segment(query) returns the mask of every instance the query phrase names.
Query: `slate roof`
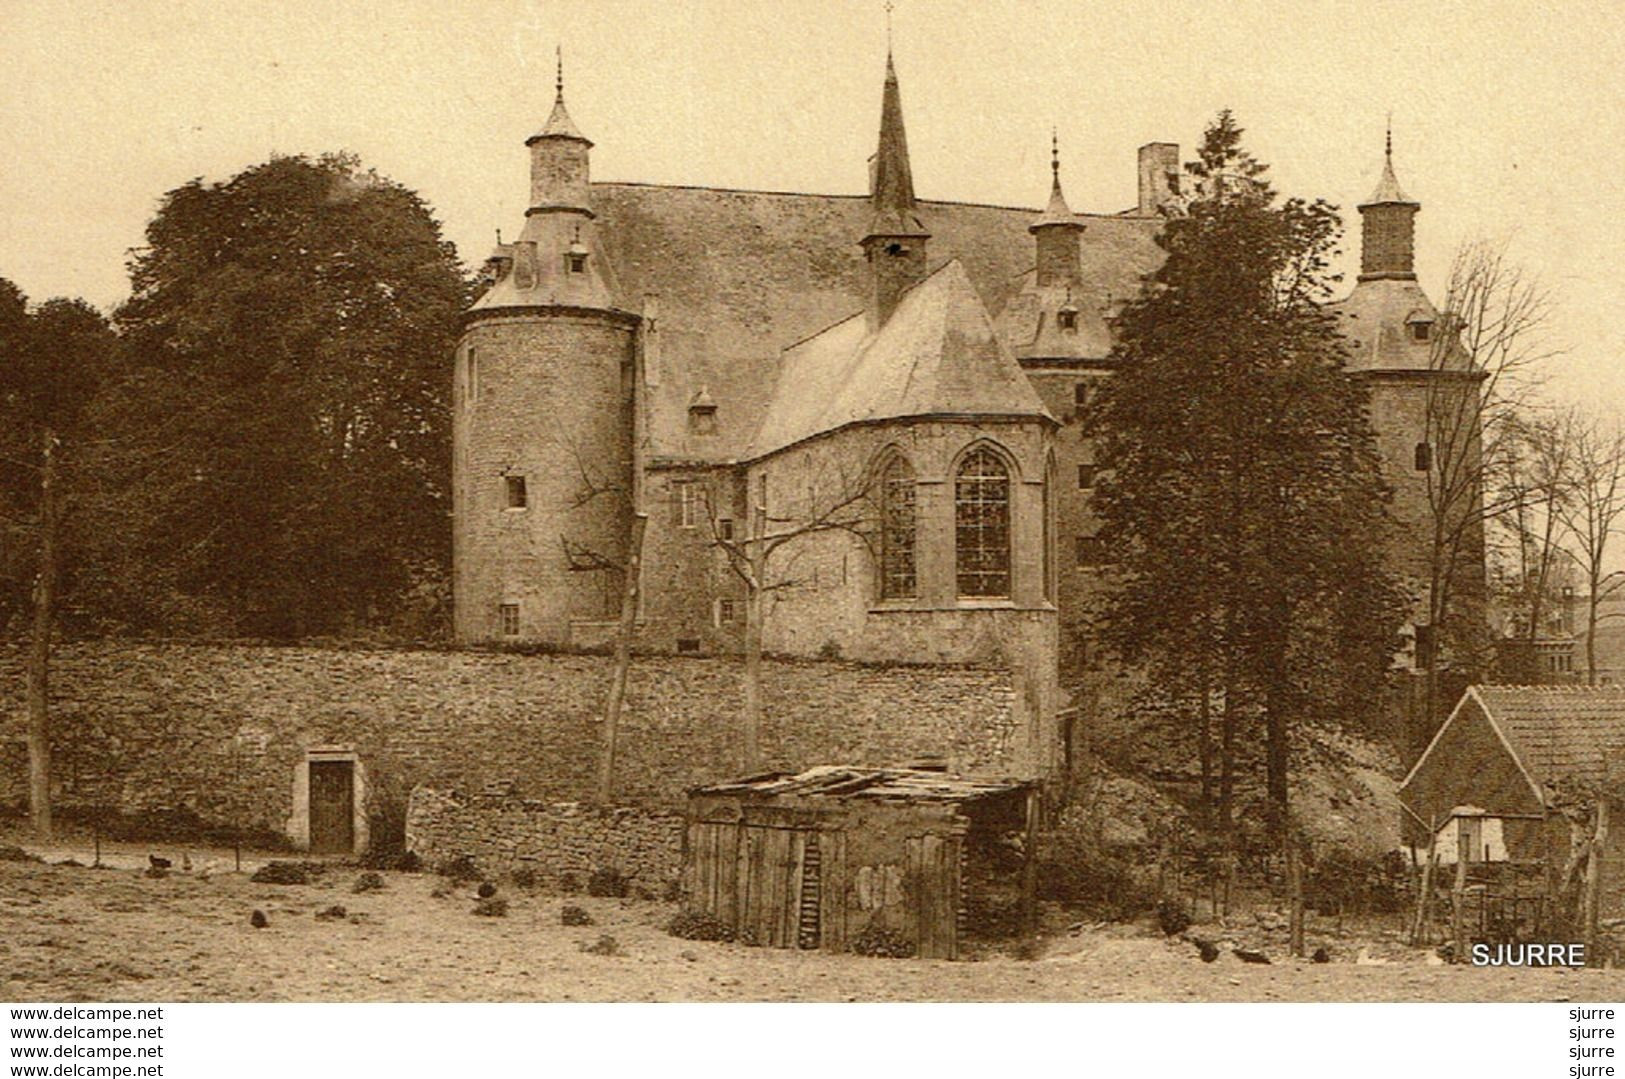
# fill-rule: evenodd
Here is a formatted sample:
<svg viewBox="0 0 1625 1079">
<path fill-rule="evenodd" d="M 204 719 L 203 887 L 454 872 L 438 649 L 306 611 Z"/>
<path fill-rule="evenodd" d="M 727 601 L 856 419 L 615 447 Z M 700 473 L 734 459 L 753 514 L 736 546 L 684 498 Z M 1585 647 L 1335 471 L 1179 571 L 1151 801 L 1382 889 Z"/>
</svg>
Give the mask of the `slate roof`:
<svg viewBox="0 0 1625 1079">
<path fill-rule="evenodd" d="M 595 182 L 592 191 L 597 236 L 618 281 L 618 308 L 641 312 L 645 294 L 659 295 L 659 355 L 650 365 L 650 458 L 737 460 L 753 442 L 779 385 L 782 349 L 847 320 L 865 306 L 865 274 L 859 242 L 870 224 L 871 204 L 867 196 L 814 195 Z M 997 313 L 1030 276 L 1035 260 L 1034 239 L 1026 231 L 1038 213 L 1033 209 L 923 201 L 916 207 L 929 232 L 932 261 L 953 258 L 989 312 Z M 1077 215 L 1087 228 L 1080 238 L 1082 277 L 1085 288 L 1126 298 L 1137 288 L 1140 276 L 1160 263 L 1163 254 L 1153 241 L 1160 218 Z M 688 433 L 687 404 L 703 386 L 718 404 L 714 437 Z"/>
<path fill-rule="evenodd" d="M 1361 206 L 1367 206 L 1385 204 L 1395 204 L 1418 205 L 1400 189 L 1394 170 L 1391 151 L 1385 156 L 1384 167 L 1377 186 L 1371 195 Z"/>
<path fill-rule="evenodd" d="M 1359 282 L 1348 297 L 1331 305 L 1329 309 L 1340 317 L 1339 328 L 1346 338 L 1349 358 L 1347 366 L 1350 371 L 1427 371 L 1437 366 L 1434 355 L 1435 341 L 1415 341 L 1407 323 L 1419 319 L 1434 323 L 1435 334 L 1442 329 L 1437 310 L 1414 279 L 1381 278 Z"/>
<path fill-rule="evenodd" d="M 1524 769 L 1537 784 L 1562 778 L 1597 783 L 1605 779 L 1607 754 L 1625 751 L 1625 686 L 1476 686 L 1468 691 L 1476 695 L 1512 747 Z"/>
<path fill-rule="evenodd" d="M 864 421 L 934 415 L 1049 418 L 1038 395 L 995 329 L 959 260 L 951 260 L 907 292 L 885 324 L 871 333 L 863 311 L 785 351 L 780 367 L 778 391 L 745 455 L 754 459 L 814 435 Z"/>
</svg>

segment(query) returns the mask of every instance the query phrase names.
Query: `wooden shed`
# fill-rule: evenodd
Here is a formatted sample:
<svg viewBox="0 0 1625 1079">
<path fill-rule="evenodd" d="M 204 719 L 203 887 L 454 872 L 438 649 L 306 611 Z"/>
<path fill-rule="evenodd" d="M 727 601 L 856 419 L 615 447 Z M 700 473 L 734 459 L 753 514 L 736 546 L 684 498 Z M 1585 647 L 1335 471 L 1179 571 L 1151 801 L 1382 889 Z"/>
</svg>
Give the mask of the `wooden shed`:
<svg viewBox="0 0 1625 1079">
<path fill-rule="evenodd" d="M 1037 788 L 1033 782 L 965 779 L 931 771 L 822 766 L 796 774 L 773 773 L 691 790 L 684 856 L 684 900 L 687 910 L 706 914 L 731 927 L 744 942 L 765 946 L 843 951 L 887 936 L 908 941 L 921 958 L 956 958 L 967 935 L 998 936 L 1018 930 L 1031 919 L 1033 892 L 1032 840 Z"/>
<path fill-rule="evenodd" d="M 1574 837 L 1554 798 L 1563 786 L 1584 786 L 1617 803 L 1625 790 L 1625 686 L 1470 686 L 1398 789 L 1412 841 L 1454 854 L 1460 848 L 1470 863 L 1540 862 L 1559 869 L 1569 860 Z M 1604 917 L 1625 915 L 1625 827 L 1603 825 L 1598 889 Z"/>
</svg>

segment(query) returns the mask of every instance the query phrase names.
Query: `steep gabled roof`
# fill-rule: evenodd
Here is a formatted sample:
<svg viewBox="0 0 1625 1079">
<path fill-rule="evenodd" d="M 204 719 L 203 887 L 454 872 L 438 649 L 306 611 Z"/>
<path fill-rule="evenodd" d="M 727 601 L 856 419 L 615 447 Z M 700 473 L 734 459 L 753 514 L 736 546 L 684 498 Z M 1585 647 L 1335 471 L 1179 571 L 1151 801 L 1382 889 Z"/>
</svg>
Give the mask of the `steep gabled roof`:
<svg viewBox="0 0 1625 1079">
<path fill-rule="evenodd" d="M 1001 342 L 961 263 L 951 260 L 909 291 L 880 330 L 870 333 L 862 312 L 784 351 L 776 393 L 746 455 L 755 458 L 815 435 L 860 422 L 937 415 L 1043 418 L 1049 415 L 1009 349 Z"/>
<path fill-rule="evenodd" d="M 1539 784 L 1561 779 L 1597 783 L 1605 779 L 1607 756 L 1625 751 L 1625 686 L 1480 686 L 1473 687 L 1489 716 L 1511 744 L 1525 770 Z"/>
<path fill-rule="evenodd" d="M 1339 316 L 1338 329 L 1345 335 L 1348 359 L 1347 368 L 1352 371 L 1425 371 L 1437 368 L 1463 369 L 1466 355 L 1454 348 L 1446 359 L 1436 351 L 1449 343 L 1437 336 L 1446 331 L 1435 307 L 1414 279 L 1380 278 L 1360 281 L 1347 297 L 1330 305 L 1329 310 Z M 1416 321 L 1434 322 L 1434 332 L 1427 341 L 1417 341 L 1408 326 Z"/>
<path fill-rule="evenodd" d="M 740 456 L 757 432 L 780 377 L 781 350 L 846 318 L 865 304 L 867 276 L 858 240 L 871 220 L 868 197 L 595 182 L 591 187 L 597 235 L 620 286 L 617 308 L 642 312 L 646 295 L 659 296 L 659 355 L 650 360 L 650 458 L 727 460 Z M 957 259 L 988 309 L 995 312 L 1032 274 L 1034 209 L 924 201 L 917 207 L 932 234 L 932 250 Z M 1078 215 L 1089 226 L 1079 239 L 1083 280 L 1096 297 L 1105 291 L 1127 298 L 1163 257 L 1153 238 L 1162 221 L 1154 218 Z M 717 402 L 716 434 L 700 438 L 689 433 L 688 403 L 703 384 Z"/>
</svg>

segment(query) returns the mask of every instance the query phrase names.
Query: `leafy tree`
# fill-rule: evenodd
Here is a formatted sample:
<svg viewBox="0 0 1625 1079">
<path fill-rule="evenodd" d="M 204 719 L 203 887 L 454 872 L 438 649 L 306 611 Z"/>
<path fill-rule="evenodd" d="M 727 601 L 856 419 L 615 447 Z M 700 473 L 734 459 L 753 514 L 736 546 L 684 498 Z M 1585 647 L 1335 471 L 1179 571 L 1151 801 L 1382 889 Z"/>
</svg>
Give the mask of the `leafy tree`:
<svg viewBox="0 0 1625 1079">
<path fill-rule="evenodd" d="M 8 548 L 6 613 L 11 617 L 28 610 L 29 646 L 25 664 L 30 805 L 36 832 L 43 841 L 52 838 L 49 667 L 64 567 L 68 517 L 75 504 L 72 492 L 79 479 L 74 469 L 91 438 L 90 405 L 100 385 L 109 378 L 118 355 L 117 341 L 105 317 L 81 300 L 54 299 L 30 311 L 21 292 L 8 282 L 0 281 L 0 432 L 0 502 Z"/>
<path fill-rule="evenodd" d="M 1322 201 L 1280 200 L 1264 179 L 1266 168 L 1241 147 L 1242 128 L 1224 111 L 1207 130 L 1198 161 L 1189 167 L 1189 198 L 1158 236 L 1167 258 L 1117 320 L 1119 374 L 1106 382 L 1091 409 L 1102 473 L 1096 494 L 1105 545 L 1118 556 L 1099 612 L 1107 641 L 1125 658 L 1168 677 L 1202 705 L 1198 733 L 1204 758 L 1210 753 L 1206 702 L 1219 702 L 1220 827 L 1229 830 L 1236 735 L 1253 719 L 1264 726 L 1269 819 L 1278 836 L 1288 820 L 1287 770 L 1295 723 L 1359 716 L 1393 655 L 1401 596 L 1381 564 L 1390 523 L 1362 386 L 1344 373 L 1341 341 L 1323 305 L 1335 280 L 1328 267 L 1341 226 L 1333 208 Z"/>
<path fill-rule="evenodd" d="M 131 265 L 132 295 L 116 314 L 138 366 L 108 421 L 129 436 L 116 463 L 125 473 L 120 507 L 129 556 L 144 573 L 141 585 L 104 598 L 103 607 L 125 624 L 285 637 L 391 625 L 406 617 L 413 592 L 442 590 L 449 560 L 450 390 L 446 367 L 468 291 L 454 252 L 421 197 L 339 154 L 318 158 L 276 157 L 217 185 L 195 180 L 166 194 Z"/>
</svg>

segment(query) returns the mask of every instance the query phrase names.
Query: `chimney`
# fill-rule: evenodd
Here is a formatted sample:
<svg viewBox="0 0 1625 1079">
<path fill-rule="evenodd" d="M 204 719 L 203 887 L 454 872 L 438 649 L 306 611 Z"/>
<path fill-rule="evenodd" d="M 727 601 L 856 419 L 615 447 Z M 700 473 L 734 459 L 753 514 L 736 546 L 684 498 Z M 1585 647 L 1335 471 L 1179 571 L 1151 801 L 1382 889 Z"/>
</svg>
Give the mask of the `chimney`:
<svg viewBox="0 0 1625 1079">
<path fill-rule="evenodd" d="M 1178 143 L 1154 142 L 1143 145 L 1138 152 L 1138 215 L 1155 216 L 1176 193 L 1180 164 Z"/>
</svg>

